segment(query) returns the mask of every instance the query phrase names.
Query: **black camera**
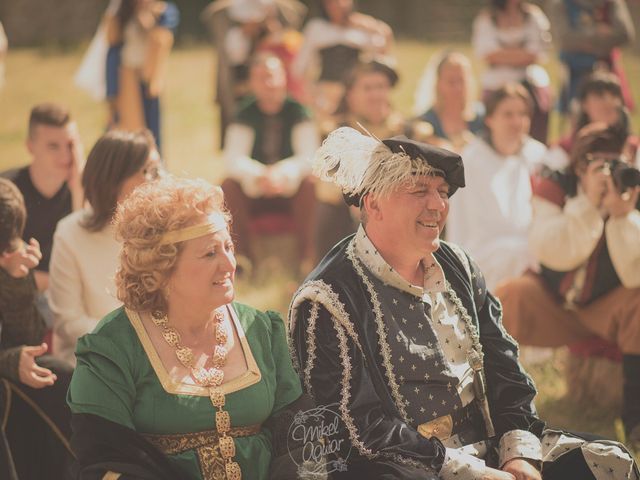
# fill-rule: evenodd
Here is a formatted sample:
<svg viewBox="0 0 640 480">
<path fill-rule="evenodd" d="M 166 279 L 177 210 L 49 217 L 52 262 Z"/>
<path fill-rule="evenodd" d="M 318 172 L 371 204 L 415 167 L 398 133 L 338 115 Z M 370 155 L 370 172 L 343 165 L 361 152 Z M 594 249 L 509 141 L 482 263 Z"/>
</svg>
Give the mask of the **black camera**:
<svg viewBox="0 0 640 480">
<path fill-rule="evenodd" d="M 637 169 L 620 159 L 613 159 L 608 161 L 607 162 L 607 166 L 611 175 L 614 185 L 620 193 L 623 193 L 627 190 L 635 187 L 640 186 L 640 170 Z"/>
</svg>

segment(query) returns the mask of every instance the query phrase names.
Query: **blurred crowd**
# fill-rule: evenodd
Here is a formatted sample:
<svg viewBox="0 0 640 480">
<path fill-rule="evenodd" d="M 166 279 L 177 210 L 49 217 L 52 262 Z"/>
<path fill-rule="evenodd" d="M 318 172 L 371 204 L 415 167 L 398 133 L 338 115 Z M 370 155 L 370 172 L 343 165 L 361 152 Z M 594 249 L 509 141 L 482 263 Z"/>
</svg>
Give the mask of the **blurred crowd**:
<svg viewBox="0 0 640 480">
<path fill-rule="evenodd" d="M 224 171 L 221 186 L 233 221 L 232 228 L 239 265 L 248 272 L 260 261 L 254 249 L 261 237 L 275 232 L 294 235 L 296 264 L 302 279 L 337 242 L 358 229 L 360 210 L 345 204 L 341 190 L 313 175 L 312 160 L 323 139 L 335 129 L 347 125 L 379 140 L 400 135 L 462 154 L 467 185 L 452 199 L 444 238 L 465 248 L 484 272 L 488 287 L 503 301 L 505 328 L 522 344 L 544 346 L 571 345 L 584 355 L 604 352 L 624 363 L 624 396 L 640 399 L 640 263 L 639 140 L 632 125 L 633 97 L 623 66 L 621 48 L 634 40 L 634 27 L 624 0 L 550 0 L 544 9 L 522 0 L 490 0 L 473 21 L 470 38 L 473 53 L 483 65 L 482 75 L 475 75 L 470 59 L 461 52 L 443 49 L 428 60 L 415 92 L 413 112 L 402 112 L 393 105 L 392 92 L 400 80 L 391 26 L 358 10 L 353 0 L 318 0 L 319 15 L 306 19 L 306 7 L 295 0 L 215 0 L 201 15 L 210 28 L 217 52 L 216 80 Z M 63 478 L 49 475 L 69 461 L 69 413 L 64 398 L 75 362 L 74 352 L 78 338 L 92 331 L 100 319 L 121 304 L 113 293 L 120 246 L 112 222 L 116 209 L 137 187 L 163 177 L 161 95 L 172 95 L 165 87 L 169 57 L 180 15 L 174 3 L 151 0 L 112 0 L 76 76 L 76 82 L 105 102 L 107 131 L 85 155 L 73 114 L 59 103 L 33 105 L 26 134 L 28 165 L 2 173 L 0 186 L 0 377 L 3 381 L 0 403 L 13 396 L 11 415 L 3 419 L 0 451 L 9 452 L 19 479 Z M 640 443 L 640 401 L 622 412 L 629 432 Z M 549 142 L 549 116 L 556 107 L 564 117 L 567 130 L 558 141 Z M 558 56 L 562 69 L 559 89 L 554 91 L 544 64 L 552 54 Z M 0 88 L 3 82 L 7 42 L 0 24 Z M 26 419 L 34 416 L 31 406 L 48 421 L 28 420 L 37 441 L 24 439 Z M 40 448 L 46 461 L 31 462 L 33 444 Z"/>
</svg>

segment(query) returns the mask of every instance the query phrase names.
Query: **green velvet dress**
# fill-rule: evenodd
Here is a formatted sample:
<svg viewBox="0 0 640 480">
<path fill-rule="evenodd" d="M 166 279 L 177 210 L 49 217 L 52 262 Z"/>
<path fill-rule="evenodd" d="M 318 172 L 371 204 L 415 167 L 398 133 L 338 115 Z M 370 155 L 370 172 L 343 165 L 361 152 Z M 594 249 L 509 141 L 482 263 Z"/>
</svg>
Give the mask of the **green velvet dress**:
<svg viewBox="0 0 640 480">
<path fill-rule="evenodd" d="M 206 388 L 174 382 L 169 376 L 154 348 L 137 313 L 120 308 L 107 315 L 92 333 L 79 338 L 76 353 L 77 365 L 68 394 L 68 402 L 73 413 L 98 415 L 145 435 L 173 435 L 215 430 L 215 411 Z M 263 424 L 270 416 L 297 399 L 302 393 L 299 379 L 292 366 L 286 340 L 285 326 L 279 315 L 273 312 L 263 313 L 242 304 L 232 303 L 229 308 L 247 362 L 248 372 L 222 385 L 226 395 L 225 409 L 230 414 L 232 428 Z M 263 426 L 258 434 L 234 437 L 236 449 L 235 460 L 240 464 L 243 480 L 267 478 L 272 455 L 271 433 Z M 207 479 L 212 475 L 199 452 L 194 448 L 167 456 L 184 474 L 185 479 Z"/>
</svg>

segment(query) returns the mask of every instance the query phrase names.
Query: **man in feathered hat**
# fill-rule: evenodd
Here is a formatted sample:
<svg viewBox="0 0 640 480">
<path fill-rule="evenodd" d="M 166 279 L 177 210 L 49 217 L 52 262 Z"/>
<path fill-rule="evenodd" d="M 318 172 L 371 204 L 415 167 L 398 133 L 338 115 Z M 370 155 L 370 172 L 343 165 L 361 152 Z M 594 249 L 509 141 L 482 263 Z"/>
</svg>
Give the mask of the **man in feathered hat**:
<svg viewBox="0 0 640 480">
<path fill-rule="evenodd" d="M 532 403 L 537 390 L 518 362 L 518 346 L 502 327 L 500 303 L 486 289 L 481 271 L 459 247 L 438 239 L 447 217 L 449 197 L 465 185 L 463 163 L 459 155 L 400 137 L 380 141 L 345 127 L 331 133 L 316 154 L 316 174 L 341 186 L 346 202 L 360 207 L 362 223 L 357 232 L 334 247 L 294 295 L 290 310 L 290 333 L 294 356 L 305 387 L 326 417 L 332 411 L 334 421 L 324 430 L 328 469 L 334 478 L 482 479 L 638 478 L 637 469 L 625 448 L 614 442 L 590 442 L 579 436 L 545 429 Z"/>
</svg>

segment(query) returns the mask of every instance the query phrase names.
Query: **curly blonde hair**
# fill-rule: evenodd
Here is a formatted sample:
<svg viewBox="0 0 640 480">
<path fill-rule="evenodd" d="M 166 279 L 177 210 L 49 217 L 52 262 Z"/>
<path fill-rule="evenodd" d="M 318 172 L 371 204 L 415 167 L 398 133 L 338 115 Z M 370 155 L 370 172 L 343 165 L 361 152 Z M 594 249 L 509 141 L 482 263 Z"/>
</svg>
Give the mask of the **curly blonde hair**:
<svg viewBox="0 0 640 480">
<path fill-rule="evenodd" d="M 229 225 L 230 216 L 224 205 L 224 198 L 221 188 L 210 184 L 203 180 L 193 180 L 168 176 L 158 181 L 145 184 L 137 188 L 118 208 L 115 216 L 116 234 L 122 245 L 120 256 L 120 264 L 115 277 L 118 298 L 128 308 L 139 311 L 167 311 L 167 299 L 164 293 L 184 243 L 159 245 L 163 234 L 201 223 L 203 217 L 216 212 L 222 212 Z"/>
</svg>

